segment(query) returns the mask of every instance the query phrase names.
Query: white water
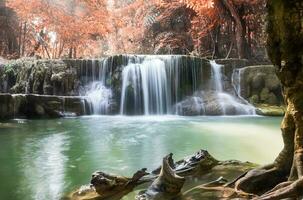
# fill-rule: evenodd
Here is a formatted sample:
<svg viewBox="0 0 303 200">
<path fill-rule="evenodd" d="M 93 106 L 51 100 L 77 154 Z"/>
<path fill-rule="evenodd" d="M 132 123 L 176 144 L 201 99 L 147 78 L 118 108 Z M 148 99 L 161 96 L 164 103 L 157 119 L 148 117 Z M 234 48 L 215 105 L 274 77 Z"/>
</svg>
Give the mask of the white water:
<svg viewBox="0 0 303 200">
<path fill-rule="evenodd" d="M 91 85 L 86 93 L 86 99 L 88 103 L 89 101 L 90 110 L 92 114 L 107 114 L 109 113 L 109 109 L 110 101 L 112 96 L 112 92 L 111 89 L 106 88 L 103 83 L 102 81 L 96 81 L 92 83 L 91 84 Z"/>
<path fill-rule="evenodd" d="M 207 103 L 203 101 L 206 97 L 208 90 L 215 92 L 214 100 L 220 108 L 222 115 L 230 114 L 249 115 L 255 114 L 255 108 L 246 101 L 240 95 L 241 89 L 239 85 L 235 86 L 238 97 L 226 92 L 224 82 L 224 74 L 222 71 L 224 66 L 218 64 L 214 61 L 210 61 L 211 67 L 210 88 L 200 89 L 209 80 L 203 80 L 202 74 L 203 68 L 207 67 L 188 60 L 184 62 L 181 56 L 125 56 L 125 66 L 122 66 L 122 71 L 120 107 L 120 115 L 153 115 L 176 114 L 181 113 L 178 108 L 178 103 L 184 100 L 187 96 L 192 96 L 193 108 L 201 111 L 201 114 L 207 114 L 206 109 Z M 85 72 L 86 87 L 83 94 L 89 106 L 89 114 L 110 114 L 110 105 L 113 99 L 113 94 L 110 83 L 106 82 L 112 80 L 112 66 L 108 59 L 92 60 L 90 71 L 86 65 Z M 201 92 L 206 95 L 193 95 L 197 92 Z"/>
<path fill-rule="evenodd" d="M 223 84 L 222 71 L 223 65 L 218 64 L 214 61 L 210 61 L 210 62 L 212 69 L 212 78 L 214 87 L 216 92 L 217 92 L 218 102 L 221 107 L 223 111 L 223 115 L 225 115 L 227 111 L 227 108 L 232 106 L 236 111 L 236 114 L 243 115 L 255 115 L 255 108 L 250 104 L 246 101 L 243 101 L 243 99 L 238 99 L 234 96 L 228 93 L 224 92 Z"/>
<path fill-rule="evenodd" d="M 109 109 L 110 103 L 112 96 L 112 90 L 108 87 L 106 85 L 106 73 L 108 69 L 109 65 L 108 64 L 108 59 L 102 59 L 97 62 L 96 60 L 92 60 L 92 72 L 91 76 L 92 82 L 88 83 L 88 74 L 86 71 L 86 78 L 87 84 L 84 90 L 85 99 L 89 105 L 89 108 L 90 114 L 107 114 L 109 113 Z M 96 72 L 96 68 L 98 68 L 99 73 L 98 74 L 94 73 Z"/>
<path fill-rule="evenodd" d="M 171 95 L 170 91 L 168 87 L 168 83 L 166 73 L 165 65 L 164 61 L 156 58 L 152 59 L 146 59 L 141 63 L 130 63 L 123 69 L 122 76 L 123 83 L 122 84 L 122 94 L 121 99 L 120 114 L 127 114 L 127 101 L 129 101 L 128 95 L 132 95 L 133 96 L 132 100 L 134 101 L 134 110 L 135 114 L 140 113 L 140 109 L 143 105 L 143 112 L 145 115 L 156 114 L 166 114 L 168 109 L 171 105 L 171 100 L 170 102 Z"/>
<path fill-rule="evenodd" d="M 222 73 L 222 71 L 223 65 L 220 65 L 216 63 L 216 62 L 212 60 L 211 62 L 210 60 L 210 62 L 212 69 L 212 74 L 213 78 L 212 76 L 213 85 L 215 89 L 215 91 L 219 92 L 223 92 Z"/>
</svg>

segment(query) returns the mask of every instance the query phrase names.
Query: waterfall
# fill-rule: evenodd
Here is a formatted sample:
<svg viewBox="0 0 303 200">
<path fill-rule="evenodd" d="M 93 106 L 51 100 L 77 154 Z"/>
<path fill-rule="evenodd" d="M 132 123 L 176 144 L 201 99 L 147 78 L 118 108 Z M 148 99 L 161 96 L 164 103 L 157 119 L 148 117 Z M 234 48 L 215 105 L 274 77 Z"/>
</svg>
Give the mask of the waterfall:
<svg viewBox="0 0 303 200">
<path fill-rule="evenodd" d="M 223 65 L 219 65 L 214 61 L 210 61 L 210 62 L 212 70 L 213 79 L 212 77 L 214 87 L 217 94 L 217 100 L 222 109 L 222 114 L 225 115 L 227 111 L 227 109 L 234 109 L 236 114 L 243 115 L 254 115 L 255 113 L 255 108 L 245 100 L 243 100 L 243 98 L 238 99 L 234 96 L 224 91 L 224 85 L 222 69 Z M 239 81 L 240 79 L 240 72 L 239 74 Z M 238 88 L 239 91 L 236 92 L 238 92 L 241 90 Z"/>
<path fill-rule="evenodd" d="M 121 99 L 120 114 L 127 114 L 126 108 L 127 110 L 128 101 L 134 101 L 134 106 L 133 110 L 134 114 L 140 114 L 142 111 L 142 106 L 144 115 L 155 114 L 168 114 L 168 108 L 171 107 L 171 94 L 168 83 L 165 65 L 164 61 L 157 58 L 153 58 L 149 59 L 147 57 L 142 63 L 138 63 L 138 59 L 135 63 L 130 63 L 123 69 L 122 76 L 122 94 Z M 133 96 L 130 98 L 128 97 Z"/>
<path fill-rule="evenodd" d="M 215 89 L 215 91 L 219 92 L 223 92 L 222 74 L 222 69 L 223 65 L 221 65 L 217 64 L 213 59 L 212 61 L 210 61 L 212 72 L 212 77 L 213 75 L 212 81 L 213 79 L 213 85 Z"/>
<path fill-rule="evenodd" d="M 89 104 L 91 113 L 96 114 L 108 114 L 110 102 L 111 96 L 112 98 L 112 93 L 111 89 L 105 87 L 102 81 L 93 81 L 86 92 L 86 99 Z"/>
<path fill-rule="evenodd" d="M 241 84 L 242 82 L 241 78 L 243 75 L 245 68 L 239 68 L 241 69 L 237 69 L 233 70 L 232 79 L 232 83 L 234 87 L 238 97 L 244 102 L 248 105 L 252 107 L 254 106 L 250 104 L 246 99 L 242 97 L 242 91 Z M 256 112 L 254 108 L 252 114 L 254 114 L 255 116 Z"/>
<path fill-rule="evenodd" d="M 224 65 L 217 64 L 215 61 L 210 61 L 194 57 L 174 55 L 124 55 L 96 60 L 83 60 L 80 69 L 80 79 L 83 86 L 81 94 L 85 98 L 87 114 L 110 114 L 133 115 L 163 115 L 167 114 L 196 115 L 217 115 L 254 114 L 255 108 L 246 101 L 240 95 L 240 85 L 233 84 L 237 91 L 238 97 L 231 89 L 234 80 L 240 79 L 235 71 L 232 77 L 233 81 L 229 81 L 224 72 Z"/>
<path fill-rule="evenodd" d="M 109 109 L 111 101 L 112 96 L 112 92 L 111 88 L 107 85 L 106 80 L 107 82 L 107 73 L 109 69 L 108 59 L 102 59 L 100 60 L 92 60 L 91 63 L 91 72 L 90 74 L 88 68 L 86 65 L 85 74 L 85 82 L 86 84 L 82 92 L 89 106 L 89 112 L 96 115 L 99 114 L 109 114 Z"/>
<path fill-rule="evenodd" d="M 241 81 L 241 75 L 242 77 L 245 69 L 243 68 L 239 68 L 241 69 L 234 69 L 232 76 L 232 83 L 234 86 L 237 94 L 241 99 L 242 97 L 242 92 L 241 83 L 242 79 Z"/>
</svg>

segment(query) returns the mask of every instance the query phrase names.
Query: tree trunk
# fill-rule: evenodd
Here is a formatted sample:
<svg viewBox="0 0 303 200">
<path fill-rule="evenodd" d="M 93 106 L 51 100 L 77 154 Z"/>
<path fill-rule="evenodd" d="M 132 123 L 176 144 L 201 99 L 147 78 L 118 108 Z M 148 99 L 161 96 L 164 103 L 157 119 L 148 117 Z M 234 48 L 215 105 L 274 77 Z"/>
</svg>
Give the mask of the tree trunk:
<svg viewBox="0 0 303 200">
<path fill-rule="evenodd" d="M 238 50 L 238 58 L 242 59 L 245 58 L 246 58 L 245 51 L 245 39 L 244 28 L 242 24 L 241 18 L 234 5 L 232 1 L 230 0 L 221 0 L 223 4 L 229 12 L 234 20 L 236 28 L 235 34 L 237 50 Z"/>
<path fill-rule="evenodd" d="M 275 171 L 280 171 L 274 176 L 285 176 L 289 181 L 280 184 L 259 198 L 261 199 L 272 199 L 299 198 L 303 196 L 303 26 L 303 4 L 302 0 L 268 0 L 267 9 L 268 7 L 268 26 L 267 30 L 268 36 L 267 46 L 268 50 L 268 54 L 272 62 L 276 68 L 277 74 L 283 86 L 283 94 L 285 102 L 287 106 L 287 110 L 281 126 L 284 144 L 284 148 L 275 161 L 271 168 L 263 168 L 262 176 L 258 176 L 258 181 L 254 182 L 256 188 L 262 178 L 267 179 L 267 183 L 273 180 L 268 178 L 268 173 Z M 256 180 L 256 176 L 246 177 L 238 182 L 239 188 L 243 190 L 247 189 L 251 191 L 254 187 L 249 187 L 247 183 Z"/>
<path fill-rule="evenodd" d="M 73 55 L 73 48 L 71 46 L 69 49 L 68 59 L 69 57 L 71 59 Z"/>
<path fill-rule="evenodd" d="M 284 166 L 292 166 L 292 171 L 290 179 L 299 178 L 303 176 L 303 62 L 303 18 L 302 14 L 303 8 L 303 4 L 301 0 L 284 1 L 282 0 L 268 0 L 268 7 L 269 14 L 268 18 L 269 22 L 268 29 L 268 53 L 270 58 L 277 70 L 277 74 L 283 86 L 284 97 L 287 108 L 287 114 L 285 117 L 290 118 L 283 121 L 282 126 L 291 128 L 284 137 L 286 137 L 285 148 L 284 148 L 288 155 L 295 154 L 292 156 L 294 162 L 291 162 L 292 159 L 284 158 Z"/>
<path fill-rule="evenodd" d="M 214 29 L 213 33 L 214 31 L 213 44 L 213 51 L 212 58 L 215 59 L 223 57 L 221 55 L 219 46 L 220 42 L 220 34 L 221 26 L 219 25 Z"/>
</svg>

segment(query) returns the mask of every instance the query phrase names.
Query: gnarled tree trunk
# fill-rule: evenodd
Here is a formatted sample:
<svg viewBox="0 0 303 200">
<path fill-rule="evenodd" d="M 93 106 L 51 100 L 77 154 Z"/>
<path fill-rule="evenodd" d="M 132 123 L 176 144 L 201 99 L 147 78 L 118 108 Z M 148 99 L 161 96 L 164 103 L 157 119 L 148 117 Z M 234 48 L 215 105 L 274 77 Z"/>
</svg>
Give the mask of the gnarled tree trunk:
<svg viewBox="0 0 303 200">
<path fill-rule="evenodd" d="M 271 60 L 276 68 L 278 77 L 281 81 L 283 88 L 283 93 L 287 110 L 281 126 L 282 134 L 284 142 L 284 148 L 275 161 L 273 165 L 254 171 L 238 181 L 237 189 L 245 190 L 251 192 L 257 192 L 256 189 L 269 189 L 256 186 L 266 179 L 270 183 L 272 176 L 277 178 L 274 180 L 279 180 L 287 179 L 287 181 L 280 184 L 273 189 L 262 196 L 261 199 L 270 199 L 297 198 L 302 197 L 303 193 L 303 26 L 303 4 L 302 0 L 268 0 L 267 9 L 268 7 L 268 53 Z M 272 187 L 274 185 L 265 185 L 260 186 Z"/>
</svg>

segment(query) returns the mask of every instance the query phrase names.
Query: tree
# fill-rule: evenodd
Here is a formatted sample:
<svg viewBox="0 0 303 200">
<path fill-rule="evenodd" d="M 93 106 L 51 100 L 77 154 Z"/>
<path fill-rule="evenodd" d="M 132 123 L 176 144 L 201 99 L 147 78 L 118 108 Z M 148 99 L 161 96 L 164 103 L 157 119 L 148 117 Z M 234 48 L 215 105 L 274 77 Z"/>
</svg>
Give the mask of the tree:
<svg viewBox="0 0 303 200">
<path fill-rule="evenodd" d="M 234 43 L 237 48 L 237 58 L 250 58 L 253 46 L 252 41 L 257 39 L 259 44 L 263 38 L 261 33 L 263 28 L 261 19 L 264 14 L 264 8 L 265 0 L 253 0 L 251 1 L 239 0 L 183 0 L 180 1 L 196 11 L 197 15 L 193 20 L 193 25 L 192 32 L 196 42 L 196 44 L 201 45 L 201 39 L 210 34 L 213 48 L 213 57 L 223 57 L 219 51 L 221 49 L 217 46 L 224 46 L 225 44 L 220 44 L 220 36 L 231 37 L 226 41 L 230 41 L 230 48 L 225 49 L 228 56 Z"/>
<path fill-rule="evenodd" d="M 109 31 L 109 21 L 106 20 L 108 15 L 105 0 L 75 0 L 61 1 L 39 0 L 30 0 L 26 1 L 20 0 L 8 0 L 8 6 L 12 8 L 18 14 L 21 24 L 20 35 L 23 35 L 23 42 L 20 44 L 25 51 L 23 55 L 28 55 L 39 54 L 44 57 L 55 58 L 60 57 L 64 54 L 70 57 L 77 57 L 77 53 L 81 56 L 86 55 L 87 50 L 91 54 L 91 48 L 94 48 L 94 43 L 100 38 L 104 37 Z"/>
<path fill-rule="evenodd" d="M 0 0 L 0 54 L 1 56 L 12 57 L 16 57 L 19 53 L 18 42 L 17 31 L 13 28 L 18 26 L 18 22 L 14 12 L 11 9 L 7 8 L 4 0 Z"/>
<path fill-rule="evenodd" d="M 259 193 L 271 189 L 268 193 L 264 194 L 260 199 L 275 199 L 298 198 L 303 196 L 303 64 L 302 60 L 303 50 L 303 25 L 302 21 L 303 17 L 303 5 L 301 0 L 293 0 L 289 1 L 279 0 L 268 0 L 268 27 L 267 31 L 268 35 L 268 54 L 277 71 L 277 74 L 282 83 L 284 99 L 287 109 L 281 127 L 284 144 L 284 148 L 273 164 L 252 171 L 238 181 L 237 188 L 248 192 Z"/>
</svg>

